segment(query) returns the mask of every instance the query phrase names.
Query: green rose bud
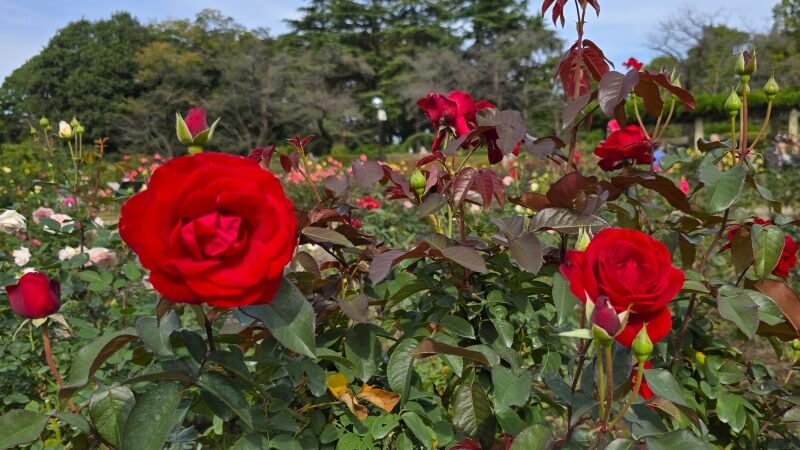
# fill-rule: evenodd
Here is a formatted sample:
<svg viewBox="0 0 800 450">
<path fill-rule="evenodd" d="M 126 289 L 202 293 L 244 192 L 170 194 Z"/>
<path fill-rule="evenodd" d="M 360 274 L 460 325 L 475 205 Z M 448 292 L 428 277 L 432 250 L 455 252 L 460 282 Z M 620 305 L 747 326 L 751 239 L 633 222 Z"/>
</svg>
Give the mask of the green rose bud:
<svg viewBox="0 0 800 450">
<path fill-rule="evenodd" d="M 647 332 L 646 323 L 640 330 L 632 342 L 632 350 L 637 360 L 640 364 L 644 363 L 648 358 L 652 352 L 654 347 L 652 342 Z"/>
<path fill-rule="evenodd" d="M 79 126 L 75 127 L 75 133 L 79 135 L 83 135 L 85 130 L 84 131 L 84 127 L 81 125 L 77 125 Z"/>
<path fill-rule="evenodd" d="M 591 241 L 591 236 L 587 227 L 581 226 L 579 229 L 578 238 L 575 247 L 576 250 L 583 251 L 586 249 Z"/>
<path fill-rule="evenodd" d="M 37 131 L 35 127 L 31 126 L 30 129 L 30 133 L 32 136 L 36 136 L 37 135 Z"/>
<path fill-rule="evenodd" d="M 774 77 L 774 73 L 769 79 L 765 85 L 763 89 L 766 96 L 768 100 L 774 100 L 775 96 L 780 92 L 780 88 Z"/>
<path fill-rule="evenodd" d="M 73 129 L 78 127 L 80 124 L 78 120 L 74 117 L 73 116 L 72 122 L 71 120 L 70 125 Z"/>
<path fill-rule="evenodd" d="M 737 116 L 738 113 L 742 106 L 741 100 L 735 91 L 732 90 L 731 93 L 726 100 L 724 106 L 725 109 L 728 113 L 729 117 L 733 118 Z"/>
<path fill-rule="evenodd" d="M 427 182 L 427 178 L 425 174 L 421 170 L 417 169 L 413 173 L 411 177 L 410 184 L 411 188 L 421 197 L 424 193 Z"/>
<path fill-rule="evenodd" d="M 793 350 L 800 351 L 800 339 L 796 339 L 792 341 L 791 345 Z"/>
<path fill-rule="evenodd" d="M 40 126 L 44 128 L 47 128 L 49 125 L 49 121 L 46 117 L 42 117 L 39 121 Z"/>
<path fill-rule="evenodd" d="M 755 72 L 757 63 L 755 52 L 752 56 L 748 51 L 744 51 L 740 53 L 735 66 L 735 70 L 736 74 L 740 76 L 741 80 L 746 84 L 749 80 L 751 75 Z"/>
</svg>

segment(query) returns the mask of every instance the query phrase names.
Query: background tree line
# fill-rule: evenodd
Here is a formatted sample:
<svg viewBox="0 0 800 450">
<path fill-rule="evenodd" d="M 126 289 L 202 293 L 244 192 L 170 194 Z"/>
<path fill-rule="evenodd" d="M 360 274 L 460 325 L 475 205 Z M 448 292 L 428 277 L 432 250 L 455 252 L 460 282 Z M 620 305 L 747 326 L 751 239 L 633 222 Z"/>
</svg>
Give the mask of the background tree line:
<svg viewBox="0 0 800 450">
<path fill-rule="evenodd" d="M 322 153 L 336 146 L 350 148 L 378 145 L 377 120 L 371 98 L 381 96 L 388 118 L 382 135 L 387 143 L 428 131 L 426 122 L 414 102 L 432 90 L 463 89 L 504 107 L 522 110 L 528 120 L 545 130 L 553 127 L 555 117 L 551 74 L 563 45 L 538 17 L 529 13 L 526 0 L 468 0 L 456 8 L 443 0 L 313 0 L 301 9 L 300 19 L 289 21 L 289 32 L 276 37 L 261 29 L 247 29 L 218 11 L 204 10 L 193 20 L 172 20 L 144 25 L 127 13 L 116 13 L 109 20 L 73 22 L 58 32 L 43 51 L 8 76 L 0 89 L 0 140 L 19 140 L 28 132 L 28 124 L 43 115 L 53 118 L 80 117 L 91 136 L 111 136 L 117 149 L 171 151 L 174 131 L 174 113 L 197 103 L 206 107 L 211 117 L 223 116 L 216 145 L 236 152 L 283 141 L 296 133 L 315 133 L 314 150 Z"/>
<path fill-rule="evenodd" d="M 378 146 L 379 135 L 387 143 L 406 140 L 401 149 L 414 144 L 414 137 L 431 130 L 414 102 L 431 90 L 463 89 L 506 109 L 520 110 L 534 133 L 549 133 L 559 126 L 560 111 L 551 77 L 564 45 L 536 14 L 539 5 L 523 0 L 465 0 L 457 6 L 443 0 L 309 0 L 297 20 L 288 21 L 289 32 L 275 37 L 263 29 L 247 29 L 219 11 L 204 10 L 193 19 L 170 20 L 145 25 L 123 11 L 106 20 L 73 22 L 61 29 L 39 53 L 7 77 L 0 88 L 0 141 L 20 141 L 40 116 L 70 119 L 74 114 L 84 122 L 91 137 L 111 136 L 113 149 L 171 152 L 174 113 L 197 103 L 206 107 L 213 118 L 223 117 L 216 145 L 235 152 L 283 141 L 296 133 L 315 133 L 314 152 L 325 152 L 335 148 L 361 151 Z M 658 56 L 647 65 L 649 69 L 677 68 L 683 84 L 699 97 L 701 114 L 714 113 L 716 107 L 703 107 L 703 101 L 721 103 L 733 82 L 731 64 L 734 52 L 746 47 L 757 47 L 762 78 L 774 71 L 785 91 L 800 86 L 800 0 L 783 0 L 774 9 L 774 23 L 767 33 L 736 29 L 725 23 L 726 17 L 687 10 L 663 22 L 648 39 Z M 376 111 L 369 100 L 381 96 L 388 118 L 382 133 L 377 132 Z"/>
</svg>

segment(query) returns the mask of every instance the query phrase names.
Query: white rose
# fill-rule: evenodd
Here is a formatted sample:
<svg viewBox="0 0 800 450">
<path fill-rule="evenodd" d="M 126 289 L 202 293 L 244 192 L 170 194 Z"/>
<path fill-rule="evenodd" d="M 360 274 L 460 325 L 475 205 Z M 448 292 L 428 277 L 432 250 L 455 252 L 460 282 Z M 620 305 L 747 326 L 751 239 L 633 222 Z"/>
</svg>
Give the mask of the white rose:
<svg viewBox="0 0 800 450">
<path fill-rule="evenodd" d="M 108 268 L 116 262 L 116 253 L 106 248 L 100 247 L 95 247 L 84 251 L 89 255 L 90 262 L 98 266 Z"/>
<path fill-rule="evenodd" d="M 16 265 L 21 267 L 26 265 L 30 262 L 31 256 L 30 250 L 26 247 L 21 247 L 21 248 L 13 251 L 12 254 L 14 261 Z"/>
<path fill-rule="evenodd" d="M 62 228 L 67 225 L 73 224 L 74 222 L 73 218 L 68 215 L 59 213 L 56 213 L 49 216 L 49 218 L 59 223 Z M 44 227 L 44 231 L 52 234 L 56 232 L 46 225 Z"/>
<path fill-rule="evenodd" d="M 0 214 L 0 231 L 10 234 L 26 230 L 26 221 L 25 217 L 13 210 L 6 210 Z"/>
<path fill-rule="evenodd" d="M 59 260 L 64 261 L 68 260 L 80 253 L 79 252 L 77 248 L 68 246 L 60 250 L 59 250 L 58 254 Z"/>
<path fill-rule="evenodd" d="M 72 128 L 68 122 L 64 121 L 60 121 L 59 124 L 59 136 L 64 139 L 71 139 L 73 134 L 73 132 Z"/>
</svg>

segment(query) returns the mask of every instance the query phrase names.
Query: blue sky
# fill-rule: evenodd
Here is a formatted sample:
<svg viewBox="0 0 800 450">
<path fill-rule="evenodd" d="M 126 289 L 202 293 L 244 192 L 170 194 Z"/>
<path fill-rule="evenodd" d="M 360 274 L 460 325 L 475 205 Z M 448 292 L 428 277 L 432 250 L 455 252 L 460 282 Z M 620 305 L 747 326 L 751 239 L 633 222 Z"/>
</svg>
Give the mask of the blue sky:
<svg viewBox="0 0 800 450">
<path fill-rule="evenodd" d="M 0 0 L 0 79 L 5 78 L 14 69 L 39 52 L 55 32 L 71 21 L 82 18 L 95 19 L 107 17 L 115 11 L 123 10 L 130 11 L 144 23 L 170 18 L 192 17 L 203 8 L 218 9 L 249 28 L 268 27 L 274 35 L 287 30 L 283 20 L 297 16 L 297 8 L 305 2 L 301 0 L 112 0 Z M 749 30 L 766 30 L 771 22 L 771 8 L 779 0 L 698 0 L 690 2 L 685 0 L 600 0 L 602 9 L 600 19 L 591 16 L 587 29 L 587 37 L 595 40 L 606 52 L 608 57 L 618 65 L 630 55 L 647 61 L 654 53 L 647 47 L 648 36 L 673 9 L 690 3 L 696 11 L 718 15 L 719 20 Z M 566 28 L 558 33 L 566 40 L 574 39 L 574 27 L 568 20 Z M 530 2 L 537 7 L 542 2 L 534 0 Z"/>
</svg>

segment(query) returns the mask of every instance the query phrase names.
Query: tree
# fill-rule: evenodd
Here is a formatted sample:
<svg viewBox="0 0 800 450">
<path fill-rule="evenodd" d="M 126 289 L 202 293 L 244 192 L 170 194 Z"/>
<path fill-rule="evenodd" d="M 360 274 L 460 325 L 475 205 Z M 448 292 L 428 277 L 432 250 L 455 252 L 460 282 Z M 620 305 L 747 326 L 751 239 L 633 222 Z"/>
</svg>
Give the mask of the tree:
<svg viewBox="0 0 800 450">
<path fill-rule="evenodd" d="M 133 78 L 136 71 L 135 54 L 152 40 L 150 32 L 128 13 L 116 13 L 110 19 L 93 22 L 82 20 L 74 22 L 59 31 L 42 51 L 12 73 L 0 88 L 4 114 L 3 119 L 7 124 L 11 137 L 17 139 L 28 130 L 28 122 L 35 120 L 40 116 L 48 116 L 51 120 L 70 119 L 76 115 L 86 126 L 87 137 L 112 136 L 118 128 L 114 122 L 115 113 L 126 97 L 136 97 L 140 91 Z"/>
</svg>

